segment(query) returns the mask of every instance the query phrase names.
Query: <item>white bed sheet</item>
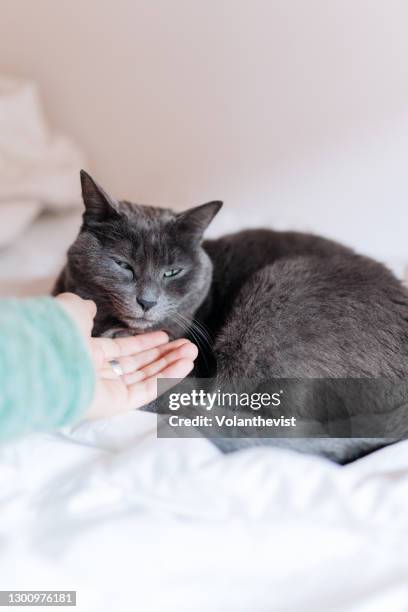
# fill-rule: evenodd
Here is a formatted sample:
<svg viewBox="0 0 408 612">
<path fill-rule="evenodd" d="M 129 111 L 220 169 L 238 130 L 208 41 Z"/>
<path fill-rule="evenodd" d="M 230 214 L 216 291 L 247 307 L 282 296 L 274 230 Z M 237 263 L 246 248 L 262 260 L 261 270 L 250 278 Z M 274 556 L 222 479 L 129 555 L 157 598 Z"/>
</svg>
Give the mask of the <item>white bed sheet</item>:
<svg viewBox="0 0 408 612">
<path fill-rule="evenodd" d="M 157 439 L 155 415 L 138 411 L 125 417 L 77 426 L 73 431 L 52 435 L 34 435 L 0 450 L 0 538 L 1 589 L 77 589 L 79 610 L 94 612 L 125 610 L 192 612 L 324 611 L 401 612 L 408 609 L 408 441 L 389 447 L 343 468 L 322 459 L 279 449 L 257 448 L 223 456 L 207 439 Z"/>
</svg>

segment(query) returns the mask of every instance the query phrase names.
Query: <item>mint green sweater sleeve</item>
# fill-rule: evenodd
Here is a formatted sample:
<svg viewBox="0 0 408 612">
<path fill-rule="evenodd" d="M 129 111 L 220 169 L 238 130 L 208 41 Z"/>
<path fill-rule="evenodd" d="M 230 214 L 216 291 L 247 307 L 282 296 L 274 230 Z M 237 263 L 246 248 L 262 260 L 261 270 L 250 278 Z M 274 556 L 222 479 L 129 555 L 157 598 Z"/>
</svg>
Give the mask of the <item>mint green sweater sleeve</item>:
<svg viewBox="0 0 408 612">
<path fill-rule="evenodd" d="M 8 299 L 0 300 L 0 441 L 6 441 L 29 432 L 51 430 L 72 423 L 80 418 L 90 403 L 93 395 L 95 378 L 92 362 L 82 336 L 74 323 L 54 299 L 47 297 L 30 299 Z"/>
</svg>

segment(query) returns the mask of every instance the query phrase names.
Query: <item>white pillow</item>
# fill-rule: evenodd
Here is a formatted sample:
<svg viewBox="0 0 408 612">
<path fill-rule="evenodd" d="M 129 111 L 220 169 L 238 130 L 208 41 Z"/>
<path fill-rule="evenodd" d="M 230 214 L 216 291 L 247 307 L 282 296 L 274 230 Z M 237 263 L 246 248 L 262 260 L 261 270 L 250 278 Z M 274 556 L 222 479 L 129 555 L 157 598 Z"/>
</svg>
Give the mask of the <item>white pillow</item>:
<svg viewBox="0 0 408 612">
<path fill-rule="evenodd" d="M 32 81 L 0 76 L 0 247 L 11 243 L 27 226 L 42 209 L 53 210 L 76 206 L 81 202 L 80 191 L 79 170 L 85 163 L 81 151 L 67 138 L 49 128 L 45 119 L 36 85 Z"/>
</svg>

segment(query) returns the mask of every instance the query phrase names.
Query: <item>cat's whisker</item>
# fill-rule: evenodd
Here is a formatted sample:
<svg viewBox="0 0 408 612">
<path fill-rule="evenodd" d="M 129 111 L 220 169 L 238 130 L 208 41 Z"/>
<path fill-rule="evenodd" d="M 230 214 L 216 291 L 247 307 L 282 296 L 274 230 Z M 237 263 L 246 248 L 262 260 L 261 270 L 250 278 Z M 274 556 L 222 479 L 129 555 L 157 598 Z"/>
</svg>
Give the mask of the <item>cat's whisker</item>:
<svg viewBox="0 0 408 612">
<path fill-rule="evenodd" d="M 202 333 L 207 339 L 208 343 L 212 346 L 214 343 L 213 339 L 209 330 L 203 323 L 196 319 L 193 319 L 193 321 L 200 329 Z"/>
<path fill-rule="evenodd" d="M 190 335 L 197 347 L 202 356 L 204 362 L 207 369 L 209 369 L 209 365 L 206 356 L 206 348 L 204 342 L 205 339 L 201 336 L 198 329 L 193 326 L 189 320 L 180 313 L 174 312 L 174 319 L 182 328 L 185 331 Z"/>
<path fill-rule="evenodd" d="M 213 342 L 207 331 L 200 326 L 198 321 L 194 319 L 190 322 L 191 326 L 202 339 L 206 344 L 212 352 L 212 350 Z"/>
<path fill-rule="evenodd" d="M 190 320 L 186 317 L 180 313 L 176 313 L 176 314 L 180 321 L 183 321 L 186 330 L 190 331 L 191 330 L 195 332 L 197 336 L 203 340 L 204 341 L 206 341 L 206 339 L 201 332 L 200 328 L 199 327 L 195 325 L 194 320 Z"/>
<path fill-rule="evenodd" d="M 192 338 L 196 344 L 199 351 L 203 359 L 205 366 L 208 372 L 210 369 L 209 364 L 206 355 L 207 351 L 206 344 L 211 353 L 213 348 L 198 326 L 194 325 L 194 321 L 191 321 L 184 316 L 180 313 L 174 312 L 174 317 L 177 322 L 185 329 Z"/>
</svg>

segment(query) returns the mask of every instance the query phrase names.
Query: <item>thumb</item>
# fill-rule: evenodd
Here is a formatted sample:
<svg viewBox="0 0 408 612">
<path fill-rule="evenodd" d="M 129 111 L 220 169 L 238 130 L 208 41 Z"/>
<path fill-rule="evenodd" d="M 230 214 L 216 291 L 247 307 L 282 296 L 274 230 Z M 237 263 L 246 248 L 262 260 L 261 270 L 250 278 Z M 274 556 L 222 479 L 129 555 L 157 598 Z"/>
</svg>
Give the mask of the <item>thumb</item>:
<svg viewBox="0 0 408 612">
<path fill-rule="evenodd" d="M 85 300 L 72 293 L 63 293 L 56 296 L 56 299 L 60 305 L 75 323 L 81 332 L 86 338 L 88 340 L 91 334 L 93 323 L 97 310 L 96 304 L 91 300 Z"/>
</svg>

